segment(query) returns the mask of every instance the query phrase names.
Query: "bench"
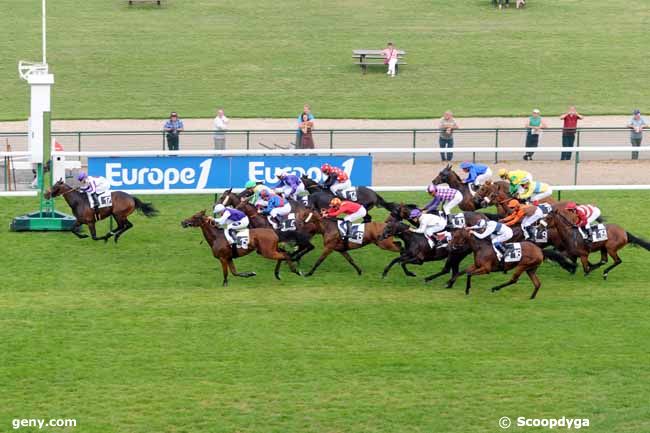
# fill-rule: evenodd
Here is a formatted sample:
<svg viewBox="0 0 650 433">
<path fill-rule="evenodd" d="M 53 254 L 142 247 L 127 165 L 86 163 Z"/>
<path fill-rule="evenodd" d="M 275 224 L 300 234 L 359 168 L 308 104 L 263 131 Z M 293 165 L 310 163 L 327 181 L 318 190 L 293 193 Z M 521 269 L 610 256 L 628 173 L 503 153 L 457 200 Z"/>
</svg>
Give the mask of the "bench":
<svg viewBox="0 0 650 433">
<path fill-rule="evenodd" d="M 384 65 L 384 57 L 381 50 L 375 50 L 359 49 L 354 51 L 352 56 L 356 61 L 354 62 L 360 66 L 363 74 L 366 74 L 368 65 Z M 396 74 L 398 73 L 399 65 L 404 65 L 408 64 L 402 59 L 407 53 L 403 50 L 397 50 L 398 56 L 398 60 L 395 69 Z"/>
<path fill-rule="evenodd" d="M 128 0 L 128 4 L 131 5 L 132 5 L 135 3 L 155 3 L 159 6 L 161 6 L 161 1 L 163 0 Z"/>
</svg>

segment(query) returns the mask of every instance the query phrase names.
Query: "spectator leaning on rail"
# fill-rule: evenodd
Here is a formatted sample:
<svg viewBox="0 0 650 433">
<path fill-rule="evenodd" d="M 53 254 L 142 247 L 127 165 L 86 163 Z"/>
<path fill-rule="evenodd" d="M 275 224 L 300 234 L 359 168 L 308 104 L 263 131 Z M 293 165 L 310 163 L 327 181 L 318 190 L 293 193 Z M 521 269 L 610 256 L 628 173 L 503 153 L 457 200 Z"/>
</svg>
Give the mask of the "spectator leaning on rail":
<svg viewBox="0 0 650 433">
<path fill-rule="evenodd" d="M 170 113 L 170 118 L 166 122 L 164 126 L 164 130 L 166 134 L 168 150 L 179 150 L 179 134 L 184 131 L 183 121 L 179 119 L 176 112 Z"/>
<path fill-rule="evenodd" d="M 477 189 L 487 181 L 491 179 L 492 173 L 491 169 L 487 165 L 476 163 L 472 163 L 467 161 L 460 164 L 460 168 L 468 175 L 462 182 L 467 184 L 469 188 L 471 193 L 474 194 Z"/>
<path fill-rule="evenodd" d="M 575 106 L 570 106 L 567 112 L 561 115 L 559 119 L 563 120 L 562 141 L 562 147 L 573 147 L 574 145 L 578 120 L 582 120 L 584 117 L 577 112 Z M 561 160 L 571 160 L 571 152 L 561 152 Z"/>
<path fill-rule="evenodd" d="M 446 111 L 440 120 L 439 125 L 440 134 L 439 132 L 439 148 L 453 148 L 454 144 L 453 135 L 453 131 L 459 128 L 458 124 L 454 118 L 452 111 Z M 442 152 L 440 153 L 442 161 L 451 161 L 454 153 L 448 152 L 444 153 Z"/>
<path fill-rule="evenodd" d="M 302 143 L 303 131 L 301 127 L 304 123 L 304 119 L 303 115 L 307 114 L 307 120 L 311 122 L 310 128 L 314 129 L 313 128 L 313 122 L 315 118 L 311 112 L 311 108 L 309 104 L 304 104 L 303 110 L 297 117 L 298 124 L 298 128 L 296 134 L 296 138 L 295 147 L 299 149 L 302 148 Z"/>
<path fill-rule="evenodd" d="M 525 126 L 528 129 L 526 138 L 525 147 L 538 147 L 539 143 L 539 138 L 542 132 L 542 129 L 547 127 L 545 123 L 540 115 L 540 109 L 534 109 Z M 534 152 L 526 152 L 523 159 L 529 161 L 533 159 Z"/>
<path fill-rule="evenodd" d="M 228 128 L 229 119 L 225 115 L 223 108 L 218 109 L 217 114 L 214 120 L 214 133 L 213 137 L 214 147 L 217 150 L 224 150 L 226 146 L 225 145 L 225 132 Z"/>
<path fill-rule="evenodd" d="M 628 124 L 628 126 L 631 130 L 630 141 L 632 146 L 636 147 L 640 147 L 642 142 L 643 134 L 643 129 L 648 126 L 645 121 L 641 116 L 640 110 L 636 109 L 633 113 L 633 117 Z M 632 159 L 637 161 L 639 153 L 637 152 L 632 152 Z"/>
</svg>

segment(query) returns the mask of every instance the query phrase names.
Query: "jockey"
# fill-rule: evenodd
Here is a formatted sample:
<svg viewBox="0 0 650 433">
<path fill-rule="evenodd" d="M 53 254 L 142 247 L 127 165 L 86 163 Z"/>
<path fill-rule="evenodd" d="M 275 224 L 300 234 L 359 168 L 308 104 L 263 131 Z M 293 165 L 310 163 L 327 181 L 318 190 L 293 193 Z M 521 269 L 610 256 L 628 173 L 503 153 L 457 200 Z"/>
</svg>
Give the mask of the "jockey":
<svg viewBox="0 0 650 433">
<path fill-rule="evenodd" d="M 577 221 L 578 228 L 583 236 L 586 234 L 587 241 L 591 241 L 591 224 L 598 219 L 601 214 L 600 209 L 592 205 L 578 205 L 574 202 L 570 202 L 565 206 L 565 210 L 575 213 L 578 218 L 578 223 Z M 584 228 L 586 233 L 581 230 Z"/>
<path fill-rule="evenodd" d="M 278 175 L 279 180 L 278 184 L 274 185 L 273 188 L 280 188 L 282 192 L 283 196 L 289 199 L 298 200 L 298 195 L 306 190 L 303 183 L 299 176 L 292 174 L 288 174 L 287 172 L 283 172 Z"/>
<path fill-rule="evenodd" d="M 257 183 L 249 179 L 244 186 L 246 190 L 252 193 L 248 200 L 249 202 L 257 207 L 264 207 L 267 205 L 266 201 L 262 200 L 260 196 L 261 191 L 266 190 L 271 190 L 262 183 Z"/>
<path fill-rule="evenodd" d="M 341 214 L 347 214 L 343 219 L 346 223 L 346 235 L 344 241 L 350 236 L 351 226 L 355 221 L 366 216 L 367 214 L 365 207 L 358 203 L 349 201 L 342 201 L 340 198 L 336 197 L 330 201 L 330 207 L 323 210 L 323 214 L 327 217 L 334 218 Z"/>
<path fill-rule="evenodd" d="M 462 162 L 460 168 L 469 175 L 462 181 L 470 186 L 470 191 L 474 193 L 472 186 L 477 187 L 474 189 L 477 189 L 487 181 L 491 179 L 492 173 L 491 169 L 486 165 L 467 162 Z"/>
<path fill-rule="evenodd" d="M 81 183 L 79 188 L 80 192 L 87 194 L 89 202 L 96 212 L 98 212 L 100 203 L 99 204 L 98 195 L 110 190 L 110 185 L 104 177 L 98 176 L 97 177 L 89 176 L 84 172 L 80 172 L 77 178 Z"/>
<path fill-rule="evenodd" d="M 348 175 L 344 170 L 337 167 L 333 167 L 330 173 L 330 176 L 333 180 L 330 186 L 330 191 L 336 196 L 343 198 L 343 191 L 352 188 L 352 185 Z"/>
<path fill-rule="evenodd" d="M 437 243 L 436 239 L 432 237 L 435 234 L 445 230 L 447 222 L 444 218 L 434 214 L 422 213 L 422 210 L 415 208 L 410 213 L 409 218 L 415 221 L 419 224 L 418 228 L 409 228 L 410 231 L 421 234 Z"/>
<path fill-rule="evenodd" d="M 438 206 L 443 203 L 443 212 L 445 216 L 450 214 L 453 208 L 457 205 L 462 202 L 463 198 L 462 194 L 458 190 L 448 187 L 435 186 L 435 184 L 431 184 L 427 187 L 427 191 L 433 198 L 424 208 L 425 212 L 429 212 L 437 210 Z"/>
<path fill-rule="evenodd" d="M 287 216 L 291 211 L 291 205 L 287 200 L 277 195 L 271 193 L 268 189 L 265 189 L 260 192 L 260 198 L 267 203 L 265 208 L 261 210 L 261 213 L 265 215 L 270 215 L 275 220 L 278 225 L 281 225 L 281 218 Z"/>
<path fill-rule="evenodd" d="M 531 182 L 533 181 L 533 177 L 529 172 L 522 170 L 507 171 L 507 179 L 504 179 L 510 182 L 510 188 L 509 193 L 512 195 L 516 194 L 520 189 L 520 184 L 525 181 Z"/>
<path fill-rule="evenodd" d="M 536 181 L 531 181 L 527 179 L 523 179 L 520 185 L 521 187 L 518 194 L 518 198 L 524 200 L 529 201 L 534 203 L 539 201 L 552 195 L 553 191 L 551 187 L 548 184 Z"/>
<path fill-rule="evenodd" d="M 505 257 L 506 247 L 503 243 L 512 238 L 513 233 L 511 228 L 502 223 L 490 220 L 488 221 L 484 220 L 480 220 L 477 225 L 465 229 L 479 239 L 484 239 L 491 235 L 491 241 L 494 248 Z M 475 229 L 482 229 L 482 232 L 475 231 Z"/>
<path fill-rule="evenodd" d="M 221 226 L 226 226 L 226 229 L 234 242 L 235 240 L 237 231 L 247 228 L 249 224 L 249 219 L 244 213 L 239 210 L 229 207 L 225 207 L 223 204 L 219 203 L 214 206 L 213 212 L 215 216 L 212 220 L 217 224 Z"/>
<path fill-rule="evenodd" d="M 323 186 L 328 186 L 331 184 L 332 180 L 331 174 L 333 170 L 333 168 L 330 164 L 326 163 L 322 164 L 320 169 L 322 174 L 322 182 L 321 182 Z"/>
<path fill-rule="evenodd" d="M 539 207 L 531 205 L 521 204 L 518 200 L 512 199 L 506 205 L 511 211 L 511 213 L 499 221 L 511 227 L 521 222 L 521 226 L 525 239 L 532 237 L 532 233 L 530 231 L 532 224 L 544 217 L 544 213 Z"/>
</svg>

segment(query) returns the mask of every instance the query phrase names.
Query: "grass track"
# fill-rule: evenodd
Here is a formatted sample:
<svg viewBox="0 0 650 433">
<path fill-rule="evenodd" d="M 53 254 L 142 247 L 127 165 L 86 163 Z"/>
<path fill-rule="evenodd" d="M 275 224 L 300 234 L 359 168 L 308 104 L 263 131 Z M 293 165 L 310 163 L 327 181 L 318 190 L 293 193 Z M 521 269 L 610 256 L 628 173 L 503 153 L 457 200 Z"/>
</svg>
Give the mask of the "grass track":
<svg viewBox="0 0 650 433">
<path fill-rule="evenodd" d="M 585 114 L 629 114 L 634 107 L 647 108 L 650 92 L 643 73 L 650 65 L 650 56 L 645 55 L 650 2 L 636 1 L 631 9 L 629 0 L 532 0 L 524 11 L 496 11 L 487 0 L 456 1 L 426 0 L 353 0 L 291 2 L 284 0 L 249 3 L 235 0 L 169 0 L 166 9 L 148 6 L 128 7 L 125 0 L 60 0 L 48 2 L 48 60 L 56 76 L 53 100 L 54 118 L 166 118 L 171 110 L 178 110 L 182 117 L 212 117 L 220 104 L 234 117 L 294 117 L 305 101 L 311 102 L 317 117 L 352 118 L 392 118 L 437 117 L 449 107 L 462 116 L 527 115 L 533 107 L 540 107 L 545 115 L 562 112 L 569 103 L 576 103 Z M 40 0 L 6 0 L 0 22 L 7 36 L 0 65 L 0 119 L 25 119 L 28 114 L 28 85 L 17 78 L 16 62 L 40 59 Z M 389 38 L 408 51 L 408 63 L 402 75 L 390 81 L 378 67 L 362 78 L 358 66 L 352 65 L 352 48 L 381 48 Z"/>
<path fill-rule="evenodd" d="M 397 269 L 384 281 L 378 275 L 391 256 L 370 247 L 352 254 L 366 272 L 358 278 L 341 257 L 331 256 L 312 279 L 301 279 L 283 270 L 284 282 L 272 280 L 272 264 L 254 256 L 238 260 L 239 269 L 259 271 L 256 279 L 232 280 L 230 288 L 220 288 L 220 273 L 197 229 L 181 229 L 180 220 L 210 205 L 210 197 L 149 197 L 162 212 L 159 218 L 134 217 L 135 228 L 116 245 L 76 239 L 68 233 L 0 233 L 3 256 L 0 297 L 0 427 L 9 431 L 12 418 L 77 418 L 76 432 L 496 432 L 498 417 L 590 417 L 590 432 L 649 432 L 647 350 L 650 328 L 647 312 L 650 278 L 645 271 L 650 253 L 627 246 L 622 255 L 624 262 L 605 283 L 598 275 L 570 277 L 556 266 L 544 264 L 540 275 L 543 285 L 535 302 L 526 300 L 532 288 L 527 279 L 494 295 L 486 289 L 506 277 L 502 274 L 475 278 L 472 296 L 462 295 L 462 279 L 454 290 L 441 289 L 441 281 L 425 286 L 420 279 L 406 279 Z M 609 219 L 646 238 L 649 230 L 630 210 L 631 193 L 583 193 L 572 196 L 584 202 L 597 201 Z M 0 199 L 0 222 L 35 208 L 33 199 Z M 423 201 L 422 194 L 385 194 L 391 200 Z M 420 277 L 441 267 L 437 263 L 413 268 Z M 318 257 L 312 252 L 301 266 L 306 269 Z"/>
</svg>

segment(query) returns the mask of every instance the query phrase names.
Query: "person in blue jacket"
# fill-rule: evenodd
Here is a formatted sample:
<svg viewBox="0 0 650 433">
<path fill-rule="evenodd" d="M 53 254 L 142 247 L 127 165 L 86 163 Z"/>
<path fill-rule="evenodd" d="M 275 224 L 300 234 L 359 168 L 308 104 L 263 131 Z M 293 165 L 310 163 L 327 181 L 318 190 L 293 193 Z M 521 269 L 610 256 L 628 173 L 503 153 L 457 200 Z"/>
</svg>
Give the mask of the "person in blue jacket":
<svg viewBox="0 0 650 433">
<path fill-rule="evenodd" d="M 260 212 L 265 215 L 269 215 L 275 220 L 278 225 L 281 225 L 281 219 L 287 216 L 291 211 L 291 206 L 289 202 L 285 199 L 275 194 L 271 194 L 268 190 L 263 190 L 260 194 L 260 198 L 267 201 L 267 206 Z"/>
<path fill-rule="evenodd" d="M 467 162 L 468 161 L 461 163 L 460 167 L 468 176 L 462 181 L 470 186 L 470 191 L 474 192 L 478 190 L 485 182 L 491 179 L 492 173 L 491 169 L 487 165 L 475 163 Z"/>
</svg>

